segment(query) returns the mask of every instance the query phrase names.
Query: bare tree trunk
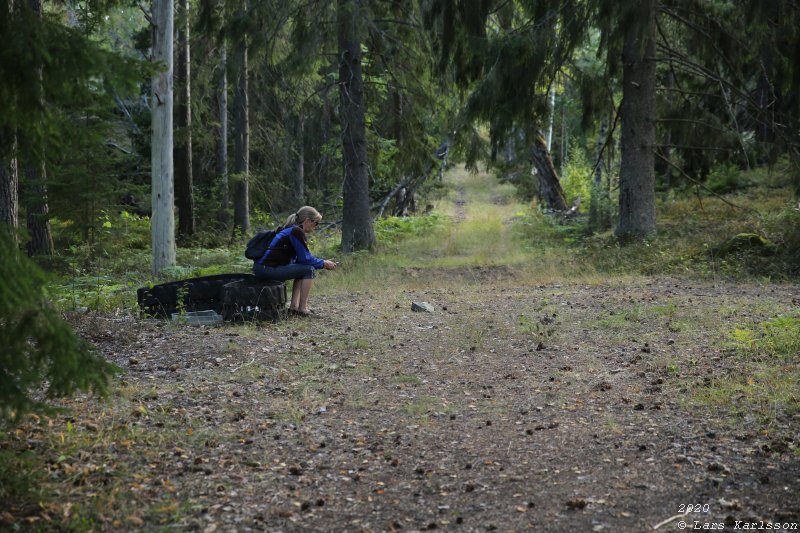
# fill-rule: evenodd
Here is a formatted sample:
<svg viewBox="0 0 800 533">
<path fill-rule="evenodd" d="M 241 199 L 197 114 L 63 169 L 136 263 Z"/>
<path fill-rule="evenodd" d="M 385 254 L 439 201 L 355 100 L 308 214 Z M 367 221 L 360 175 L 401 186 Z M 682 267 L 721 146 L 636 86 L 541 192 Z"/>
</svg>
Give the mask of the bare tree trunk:
<svg viewBox="0 0 800 533">
<path fill-rule="evenodd" d="M 237 44 L 236 56 L 237 78 L 237 84 L 234 99 L 234 171 L 236 175 L 234 186 L 234 228 L 246 233 L 250 228 L 249 213 L 249 105 L 248 82 L 248 53 L 245 35 Z"/>
<path fill-rule="evenodd" d="M 555 114 L 555 81 L 553 81 L 551 85 L 550 90 L 548 101 L 549 117 L 549 121 L 547 134 L 546 145 L 548 152 L 552 150 L 552 144 L 554 124 Z"/>
<path fill-rule="evenodd" d="M 533 160 L 539 179 L 539 194 L 543 201 L 552 209 L 563 211 L 567 209 L 564 193 L 553 165 L 551 157 L 542 135 L 537 133 L 535 136 L 532 148 L 532 154 Z"/>
<path fill-rule="evenodd" d="M 152 98 L 151 105 L 152 137 L 151 162 L 152 170 L 152 212 L 151 223 L 153 264 L 151 269 L 155 275 L 167 268 L 176 264 L 174 198 L 173 135 L 173 41 L 174 9 L 173 0 L 154 0 L 152 10 L 154 30 L 153 61 L 164 66 L 164 69 L 156 73 L 152 80 Z"/>
<path fill-rule="evenodd" d="M 667 163 L 664 172 L 664 180 L 667 193 L 671 190 L 672 180 L 672 173 L 673 171 L 671 161 L 671 148 L 672 140 L 671 131 L 667 129 L 664 141 L 664 148 L 663 155 Z M 668 70 L 666 83 L 667 89 L 672 89 L 675 85 L 675 78 L 673 70 Z M 669 90 L 667 92 L 667 105 L 671 108 L 674 100 L 673 91 Z"/>
<path fill-rule="evenodd" d="M 596 165 L 594 169 L 594 186 L 599 188 L 602 184 L 602 171 L 603 167 L 602 162 L 603 153 L 602 152 L 604 147 L 607 130 L 607 126 L 605 122 L 601 122 L 600 128 L 596 145 Z"/>
<path fill-rule="evenodd" d="M 25 193 L 23 197 L 25 201 L 27 216 L 27 228 L 30 234 L 30 240 L 27 247 L 29 256 L 53 256 L 54 248 L 50 226 L 45 164 L 42 156 L 36 155 L 31 151 L 26 150 L 24 158 L 24 173 L 26 181 Z"/>
<path fill-rule="evenodd" d="M 18 194 L 19 180 L 16 156 L 16 141 L 13 134 L 6 128 L 0 128 L 0 225 L 5 225 L 0 230 L 7 230 L 15 242 L 17 238 L 16 230 L 19 224 L 19 198 Z"/>
<path fill-rule="evenodd" d="M 19 223 L 19 179 L 16 155 L 17 151 L 16 135 L 10 127 L 0 125 L 0 224 L 4 224 L 7 228 L 0 228 L 9 232 L 11 237 L 16 244 L 17 241 L 17 230 Z M 4 14 L 10 18 L 14 8 L 14 0 L 8 0 Z"/>
<path fill-rule="evenodd" d="M 28 255 L 33 256 L 52 256 L 54 252 L 52 237 L 50 228 L 44 145 L 41 134 L 36 134 L 20 139 L 23 169 L 26 181 L 24 198 L 27 216 L 27 227 L 30 234 L 30 240 L 28 244 Z M 43 78 L 43 69 L 41 64 L 36 66 L 36 81 L 32 89 L 36 92 L 36 98 L 44 109 Z M 41 0 L 28 0 L 28 6 L 37 17 L 42 18 L 42 5 Z"/>
<path fill-rule="evenodd" d="M 176 135 L 174 153 L 176 195 L 176 203 L 178 210 L 178 234 L 182 237 L 189 237 L 195 234 L 196 229 L 195 224 L 192 161 L 192 140 L 191 129 L 192 123 L 191 104 L 190 44 L 189 37 L 190 27 L 189 4 L 188 0 L 179 0 L 177 62 L 175 81 L 178 88 L 176 100 L 174 104 L 176 115 Z"/>
<path fill-rule="evenodd" d="M 216 154 L 216 170 L 220 184 L 220 210 L 218 216 L 219 223 L 227 230 L 230 224 L 230 196 L 228 178 L 228 133 L 227 58 L 226 44 L 224 40 L 220 44 L 220 54 L 219 77 L 217 91 L 218 113 L 219 121 Z"/>
<path fill-rule="evenodd" d="M 773 71 L 773 56 L 772 52 L 768 47 L 764 46 L 760 53 L 760 72 L 757 83 L 755 93 L 755 101 L 757 106 L 763 117 L 755 129 L 755 136 L 757 141 L 763 143 L 772 143 L 774 140 L 774 132 L 771 126 L 775 124 L 775 109 L 780 107 L 780 100 L 776 94 L 773 83 L 768 76 L 768 73 Z"/>
<path fill-rule="evenodd" d="M 370 206 L 365 131 L 361 55 L 361 43 L 358 27 L 358 12 L 361 2 L 357 0 L 339 0 L 337 13 L 339 53 L 339 76 L 341 103 L 342 138 L 344 173 L 343 195 L 342 250 L 345 253 L 372 248 L 375 243 L 375 236 L 370 213 Z"/>
<path fill-rule="evenodd" d="M 601 231 L 608 229 L 610 222 L 607 211 L 607 205 L 608 195 L 607 191 L 603 186 L 603 152 L 605 144 L 607 132 L 607 126 L 606 122 L 602 122 L 600 128 L 598 138 L 596 145 L 596 165 L 594 169 L 594 178 L 591 193 L 590 214 L 589 227 L 596 231 Z"/>
<path fill-rule="evenodd" d="M 296 133 L 295 137 L 296 147 L 296 161 L 293 185 L 293 193 L 295 205 L 300 206 L 304 205 L 305 199 L 305 183 L 304 160 L 305 155 L 304 128 L 305 118 L 302 109 L 298 114 L 296 126 Z"/>
<path fill-rule="evenodd" d="M 655 142 L 654 114 L 655 110 L 655 30 L 656 0 L 637 0 L 634 8 L 637 12 L 635 19 L 639 24 L 632 24 L 627 28 L 623 48 L 623 99 L 621 105 L 621 131 L 622 156 L 620 172 L 619 223 L 616 232 L 617 236 L 638 238 L 654 232 L 656 228 L 655 197 L 655 177 L 653 149 Z"/>
<path fill-rule="evenodd" d="M 561 111 L 561 139 L 559 155 L 559 164 L 562 175 L 564 173 L 568 157 L 568 134 L 566 108 L 567 106 L 566 99 L 563 100 Z"/>
</svg>

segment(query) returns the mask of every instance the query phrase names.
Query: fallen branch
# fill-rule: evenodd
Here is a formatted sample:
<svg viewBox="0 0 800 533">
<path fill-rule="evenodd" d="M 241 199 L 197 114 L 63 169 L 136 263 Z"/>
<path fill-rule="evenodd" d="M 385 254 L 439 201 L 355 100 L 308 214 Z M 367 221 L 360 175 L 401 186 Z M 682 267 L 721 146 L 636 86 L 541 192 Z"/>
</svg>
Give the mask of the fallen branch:
<svg viewBox="0 0 800 533">
<path fill-rule="evenodd" d="M 653 525 L 653 530 L 656 530 L 665 525 L 668 524 L 677 519 L 687 516 L 690 513 L 681 513 L 683 514 L 678 514 L 671 517 L 665 520 L 654 526 Z"/>
<path fill-rule="evenodd" d="M 654 151 L 654 155 L 655 155 L 680 172 L 686 179 L 695 184 L 697 188 L 701 188 L 731 207 L 753 212 L 760 217 L 761 213 L 755 209 L 735 204 L 729 201 L 720 195 L 712 191 L 699 181 L 690 176 L 680 167 L 671 161 L 658 151 Z"/>
<path fill-rule="evenodd" d="M 254 363 L 255 359 L 254 357 L 250 362 L 246 363 L 243 364 L 230 370 L 231 373 L 233 373 L 240 369 L 253 363 Z"/>
<path fill-rule="evenodd" d="M 379 209 L 375 219 L 379 219 L 381 218 L 386 207 L 391 199 L 397 194 L 399 190 L 406 186 L 412 181 L 413 177 L 412 176 L 408 176 L 397 184 L 393 190 L 385 197 L 379 205 Z"/>
</svg>

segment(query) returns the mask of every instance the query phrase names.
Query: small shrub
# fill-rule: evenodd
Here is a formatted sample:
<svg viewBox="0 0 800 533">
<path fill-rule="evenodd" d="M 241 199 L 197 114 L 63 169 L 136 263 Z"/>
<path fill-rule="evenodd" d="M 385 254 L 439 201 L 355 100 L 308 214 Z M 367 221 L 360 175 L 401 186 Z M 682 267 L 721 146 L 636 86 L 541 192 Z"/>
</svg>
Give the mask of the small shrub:
<svg viewBox="0 0 800 533">
<path fill-rule="evenodd" d="M 784 263 L 788 272 L 795 275 L 800 274 L 800 209 L 793 207 L 782 210 L 777 214 L 767 218 L 765 222 L 766 230 L 771 239 L 778 244 L 778 251 L 779 257 Z"/>
<path fill-rule="evenodd" d="M 712 170 L 706 182 L 706 187 L 711 191 L 718 194 L 724 194 L 738 191 L 750 186 L 749 180 L 745 177 L 743 172 L 735 165 L 728 163 L 716 165 Z"/>
<path fill-rule="evenodd" d="M 378 220 L 375 225 L 375 229 L 376 237 L 379 242 L 394 242 L 400 240 L 405 237 L 420 235 L 433 228 L 439 223 L 439 218 L 434 215 L 427 215 L 423 216 L 397 217 L 389 217 Z"/>
<path fill-rule="evenodd" d="M 593 175 L 591 164 L 587 160 L 584 150 L 576 146 L 570 148 L 569 159 L 560 178 L 561 185 L 565 195 L 565 199 L 569 205 L 574 203 L 579 196 L 583 205 L 588 206 L 593 182 Z"/>
</svg>

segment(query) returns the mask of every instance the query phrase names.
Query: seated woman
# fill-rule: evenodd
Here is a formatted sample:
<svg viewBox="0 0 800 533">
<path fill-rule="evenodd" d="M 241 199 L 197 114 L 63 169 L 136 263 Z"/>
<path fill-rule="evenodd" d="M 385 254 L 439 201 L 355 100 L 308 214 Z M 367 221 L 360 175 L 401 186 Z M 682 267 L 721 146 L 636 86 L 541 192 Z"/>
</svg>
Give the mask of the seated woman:
<svg viewBox="0 0 800 533">
<path fill-rule="evenodd" d="M 290 314 L 308 316 L 311 312 L 308 307 L 308 298 L 315 274 L 315 270 L 324 268 L 330 270 L 336 269 L 336 265 L 333 261 L 320 259 L 310 253 L 307 242 L 307 235 L 315 230 L 323 217 L 314 207 L 304 206 L 295 213 L 289 216 L 284 226 L 274 237 L 264 255 L 254 263 L 253 272 L 260 279 L 284 281 L 294 279 L 291 302 L 289 310 Z"/>
</svg>

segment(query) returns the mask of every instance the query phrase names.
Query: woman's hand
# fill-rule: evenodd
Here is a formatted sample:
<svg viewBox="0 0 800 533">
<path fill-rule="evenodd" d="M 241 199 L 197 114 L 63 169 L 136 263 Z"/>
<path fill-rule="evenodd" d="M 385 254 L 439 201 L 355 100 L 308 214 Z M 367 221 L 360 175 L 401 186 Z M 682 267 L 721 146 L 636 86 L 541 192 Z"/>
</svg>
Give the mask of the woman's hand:
<svg viewBox="0 0 800 533">
<path fill-rule="evenodd" d="M 334 261 L 328 260 L 324 260 L 324 269 L 330 270 L 334 270 L 336 268 L 336 264 Z"/>
</svg>

